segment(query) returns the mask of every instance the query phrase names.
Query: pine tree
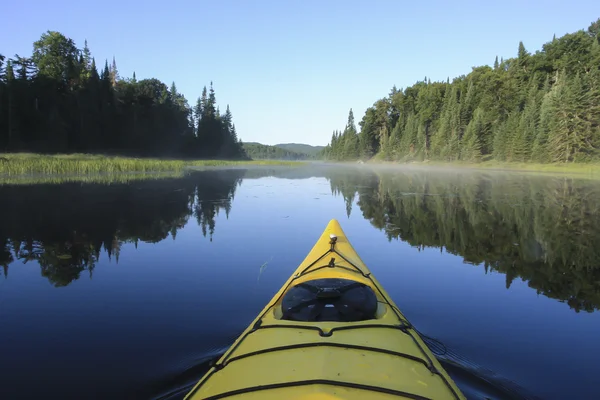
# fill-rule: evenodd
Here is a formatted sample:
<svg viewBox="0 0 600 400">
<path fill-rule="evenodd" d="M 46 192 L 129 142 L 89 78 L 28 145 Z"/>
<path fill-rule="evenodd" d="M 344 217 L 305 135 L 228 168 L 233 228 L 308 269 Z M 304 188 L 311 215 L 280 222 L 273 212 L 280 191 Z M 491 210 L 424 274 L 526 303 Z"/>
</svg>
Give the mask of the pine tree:
<svg viewBox="0 0 600 400">
<path fill-rule="evenodd" d="M 84 42 L 84 48 L 82 53 L 84 62 L 84 66 L 88 71 L 91 67 L 91 64 L 92 58 L 90 50 L 88 46 L 87 38 Z"/>
<path fill-rule="evenodd" d="M 600 142 L 598 132 L 598 120 L 600 116 L 600 93 L 597 88 L 589 85 L 588 78 L 583 78 L 578 74 L 573 78 L 569 79 L 563 71 L 558 78 L 551 92 L 549 128 L 550 132 L 548 139 L 549 153 L 553 161 L 566 162 L 585 161 L 597 152 Z"/>
<path fill-rule="evenodd" d="M 475 106 L 475 90 L 473 80 L 469 80 L 467 89 L 466 93 L 464 97 L 460 102 L 460 127 L 462 133 L 464 130 L 471 120 Z"/>
<path fill-rule="evenodd" d="M 15 57 L 12 61 L 13 69 L 16 67 L 17 73 L 16 75 L 19 80 L 25 81 L 29 79 L 33 74 L 34 67 L 32 58 L 22 57 L 16 54 Z M 57 80 L 61 80 L 63 75 L 61 75 L 57 77 L 51 77 Z M 49 71 L 55 71 L 55 68 L 48 69 L 43 72 L 50 73 Z"/>
<path fill-rule="evenodd" d="M 353 113 L 352 108 L 350 108 L 347 122 L 346 129 L 352 134 L 357 134 L 357 132 Z"/>
<path fill-rule="evenodd" d="M 532 160 L 537 162 L 544 163 L 550 161 L 550 157 L 547 144 L 550 130 L 550 126 L 554 111 L 553 106 L 554 98 L 553 100 L 554 93 L 549 92 L 544 95 L 540 108 L 540 120 L 535 133 L 535 138 L 532 147 Z"/>
<path fill-rule="evenodd" d="M 343 134 L 344 141 L 344 145 L 342 159 L 345 160 L 351 160 L 356 159 L 359 155 L 358 136 L 347 129 Z"/>
<path fill-rule="evenodd" d="M 115 57 L 113 56 L 112 62 L 111 66 L 109 70 L 110 81 L 112 86 L 115 87 L 117 83 L 118 80 L 120 79 L 117 68 Z"/>
<path fill-rule="evenodd" d="M 84 48 L 80 56 L 80 76 L 83 81 L 90 79 L 91 75 L 92 62 L 92 58 L 91 53 L 88 46 L 87 40 L 85 40 Z"/>
<path fill-rule="evenodd" d="M 103 81 L 110 81 L 111 77 L 107 59 L 106 61 L 105 59 L 105 65 L 103 70 L 100 76 L 100 79 Z"/>
<path fill-rule="evenodd" d="M 485 119 L 484 112 L 481 108 L 477 108 L 474 113 L 473 118 L 469 123 L 466 129 L 462 140 L 461 149 L 461 159 L 466 161 L 477 162 L 481 160 L 482 156 L 481 147 L 482 149 L 482 141 L 486 134 L 487 128 L 485 124 Z"/>
<path fill-rule="evenodd" d="M 237 132 L 235 126 L 235 124 L 232 124 L 231 133 L 232 140 L 236 143 L 239 143 L 239 138 L 238 140 Z"/>
<path fill-rule="evenodd" d="M 403 135 L 403 121 L 398 119 L 392 131 L 389 145 L 390 149 L 390 158 L 393 160 L 397 160 L 399 157 L 399 150 L 401 139 Z"/>
<path fill-rule="evenodd" d="M 442 109 L 437 128 L 431 139 L 430 149 L 431 157 L 435 159 L 438 159 L 443 157 L 444 148 L 446 147 L 449 141 L 452 128 L 452 115 L 455 99 L 456 101 L 456 88 L 447 83 L 446 86 Z"/>
<path fill-rule="evenodd" d="M 427 144 L 426 129 L 423 123 L 419 123 L 417 131 L 415 150 L 414 148 L 415 157 L 420 160 L 427 158 L 427 150 L 426 146 Z"/>
<path fill-rule="evenodd" d="M 518 127 L 519 119 L 519 114 L 516 112 L 511 112 L 505 121 L 497 125 L 494 131 L 493 148 L 493 157 L 496 159 L 501 161 L 510 160 L 512 156 L 510 144 L 514 136 L 514 133 Z"/>
<path fill-rule="evenodd" d="M 19 131 L 18 127 L 19 123 L 16 113 L 16 99 L 14 87 L 15 87 L 15 76 L 12 61 L 9 59 L 7 63 L 6 70 L 7 95 L 8 99 L 7 106 L 7 147 L 10 148 L 14 142 L 18 142 Z"/>
<path fill-rule="evenodd" d="M 417 119 L 413 113 L 408 115 L 405 128 L 401 137 L 398 148 L 399 155 L 405 159 L 411 158 L 414 156 L 415 146 L 417 141 L 418 127 L 419 125 Z"/>
<path fill-rule="evenodd" d="M 536 85 L 535 79 L 532 79 L 525 107 L 521 115 L 519 123 L 514 136 L 510 144 L 512 160 L 522 162 L 531 159 L 532 146 L 538 128 L 539 112 L 539 92 Z"/>
<path fill-rule="evenodd" d="M 98 71 L 96 65 L 95 58 L 92 58 L 92 61 L 90 69 L 90 79 L 95 79 L 97 82 L 99 79 Z"/>
<path fill-rule="evenodd" d="M 519 42 L 518 53 L 518 59 L 521 60 L 525 60 L 529 55 L 528 51 L 526 50 L 524 45 L 522 41 Z"/>
<path fill-rule="evenodd" d="M 215 92 L 213 87 L 213 83 L 211 80 L 210 85 L 210 87 L 208 99 L 206 103 L 206 106 L 204 110 L 205 115 L 211 118 L 215 118 L 216 116 L 216 101 Z M 204 97 L 204 92 L 203 95 Z"/>
<path fill-rule="evenodd" d="M 454 86 L 450 93 L 447 105 L 446 113 L 443 117 L 445 125 L 442 127 L 446 130 L 444 134 L 447 140 L 442 145 L 441 151 L 440 155 L 442 159 L 450 161 L 459 159 L 460 155 L 460 141 L 461 137 L 460 114 L 460 105 L 458 101 L 458 89 Z"/>
<path fill-rule="evenodd" d="M 5 76 L 5 69 L 4 65 L 5 57 L 4 55 L 0 54 L 0 81 L 4 80 Z"/>
<path fill-rule="evenodd" d="M 359 135 L 359 149 L 360 157 L 368 159 L 375 155 L 377 151 L 377 146 L 378 142 L 375 110 L 373 107 L 370 107 L 365 114 L 362 121 L 360 123 L 361 127 L 361 131 Z"/>
</svg>

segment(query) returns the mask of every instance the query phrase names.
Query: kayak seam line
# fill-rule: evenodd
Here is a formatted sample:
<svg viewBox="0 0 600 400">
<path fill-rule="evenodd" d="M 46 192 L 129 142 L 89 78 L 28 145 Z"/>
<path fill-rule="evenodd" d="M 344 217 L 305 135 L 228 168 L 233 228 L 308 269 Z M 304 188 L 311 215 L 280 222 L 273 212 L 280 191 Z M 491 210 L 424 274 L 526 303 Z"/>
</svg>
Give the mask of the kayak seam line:
<svg viewBox="0 0 600 400">
<path fill-rule="evenodd" d="M 325 253 L 315 260 L 294 277 L 294 279 L 301 276 L 305 274 L 307 270 L 311 268 L 330 253 L 335 253 L 341 258 L 349 264 L 360 273 L 363 277 L 369 277 L 370 273 L 365 274 L 363 270 L 350 261 L 342 254 L 332 245 L 330 249 L 325 252 Z M 350 270 L 352 270 L 346 267 L 339 266 L 336 268 L 344 268 Z"/>
<path fill-rule="evenodd" d="M 418 400 L 433 400 L 430 398 L 415 394 L 392 389 L 355 383 L 322 379 L 316 379 L 310 380 L 288 382 L 276 383 L 243 388 L 221 393 L 204 398 L 204 400 L 216 400 L 231 396 L 265 390 L 275 389 L 298 386 L 320 385 L 327 385 L 344 387 L 382 393 Z"/>
<path fill-rule="evenodd" d="M 214 365 L 211 369 L 197 385 L 194 391 L 198 390 L 214 373 L 224 368 L 229 359 L 229 357 L 243 342 L 249 335 L 261 329 L 274 328 L 289 328 L 315 330 L 318 331 L 321 337 L 328 337 L 332 336 L 335 330 L 336 331 L 365 328 L 387 328 L 398 329 L 404 333 L 409 334 L 407 331 L 408 326 L 401 323 L 400 325 L 378 324 L 364 324 L 352 326 L 347 326 L 335 327 L 326 333 L 319 327 L 310 325 L 307 326 L 295 324 L 280 324 L 262 325 L 262 320 L 263 316 L 255 324 L 253 328 L 238 339 L 238 340 L 227 352 L 223 357 L 223 361 Z M 427 366 L 427 367 L 432 373 L 440 375 L 438 371 Z"/>
<path fill-rule="evenodd" d="M 312 270 L 304 273 L 293 278 L 295 280 L 303 276 L 305 276 L 311 273 L 321 270 L 321 269 L 330 268 L 330 266 L 328 265 L 323 265 Z M 352 272 L 356 273 L 356 271 L 354 269 L 338 265 L 336 268 L 343 269 Z M 362 273 L 363 276 L 368 277 L 363 274 Z"/>
<path fill-rule="evenodd" d="M 337 331 L 358 329 L 367 328 L 382 328 L 397 329 L 410 336 L 406 330 L 409 326 L 402 324 L 398 325 L 382 324 L 365 324 L 350 326 L 344 326 L 334 327 L 327 332 L 317 326 L 310 325 L 286 324 L 270 324 L 268 325 L 261 325 L 248 332 L 248 334 L 255 332 L 260 329 L 275 328 L 288 328 L 303 329 L 314 330 L 318 331 L 321 337 L 331 337 L 333 333 Z"/>
<path fill-rule="evenodd" d="M 444 374 L 436 368 L 431 358 L 423 348 L 414 336 L 408 329 L 413 329 L 411 330 L 416 331 L 414 327 L 409 322 L 408 327 L 404 332 L 408 334 L 411 338 L 415 344 L 420 350 L 423 355 L 429 362 L 429 367 L 430 371 L 440 376 L 443 381 L 453 394 L 454 394 L 455 398 L 460 400 L 461 398 L 454 388 L 450 383 Z M 388 305 L 392 305 L 390 301 L 379 286 L 375 283 L 371 277 L 368 278 Z M 390 307 L 399 320 L 403 322 L 403 318 L 401 318 L 401 312 L 395 307 Z"/>
<path fill-rule="evenodd" d="M 408 329 L 414 329 L 410 323 L 407 330 L 405 327 L 402 331 L 409 335 L 420 350 L 423 355 L 429 362 L 429 370 L 433 373 L 439 375 L 447 386 L 457 399 L 461 398 L 454 388 L 447 379 L 442 372 L 439 371 L 435 366 L 431 358 L 416 339 L 414 336 Z M 349 264 L 360 272 L 365 278 L 369 279 L 380 295 L 390 306 L 392 304 L 384 293 L 381 287 L 377 285 L 371 276 L 371 273 L 365 274 L 360 268 L 355 265 L 335 249 L 335 242 L 333 239 L 330 243 L 331 245 L 330 252 L 334 252 L 336 253 Z M 403 322 L 404 318 L 401 317 L 401 313 L 394 307 L 390 307 L 399 320 Z"/>
<path fill-rule="evenodd" d="M 267 348 L 233 357 L 227 360 L 222 364 L 217 364 L 213 366 L 219 370 L 223 368 L 232 362 L 249 357 L 255 356 L 272 352 L 282 351 L 305 348 L 316 347 L 331 347 L 369 351 L 391 355 L 412 360 L 420 363 L 428 368 L 427 360 L 405 353 L 398 352 L 391 350 L 366 346 L 340 343 L 315 342 L 313 343 L 302 343 L 291 345 Z"/>
</svg>

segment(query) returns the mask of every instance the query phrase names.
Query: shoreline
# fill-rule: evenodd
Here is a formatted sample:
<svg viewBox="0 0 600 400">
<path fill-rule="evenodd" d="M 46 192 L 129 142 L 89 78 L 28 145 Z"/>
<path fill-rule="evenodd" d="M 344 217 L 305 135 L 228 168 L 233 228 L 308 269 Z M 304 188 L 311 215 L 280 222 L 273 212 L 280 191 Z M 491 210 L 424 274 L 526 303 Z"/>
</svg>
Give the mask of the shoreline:
<svg viewBox="0 0 600 400">
<path fill-rule="evenodd" d="M 169 158 L 112 156 L 99 154 L 86 154 L 82 153 L 49 155 L 33 153 L 0 153 L 0 184 L 26 182 L 89 181 L 128 180 L 147 179 L 153 176 L 175 176 L 186 171 L 201 170 L 206 168 L 231 167 L 243 168 L 256 166 L 279 167 L 283 166 L 290 167 L 308 166 L 314 163 L 344 166 L 361 166 L 399 168 L 413 168 L 421 170 L 446 170 L 451 169 L 467 171 L 508 172 L 521 173 L 537 173 L 545 175 L 600 178 L 600 163 L 545 164 L 521 162 L 502 162 L 490 160 L 477 163 L 468 162 L 418 161 L 403 162 L 382 160 L 375 158 L 364 161 L 320 161 L 264 160 L 174 159 Z"/>
<path fill-rule="evenodd" d="M 467 170 L 507 172 L 525 173 L 539 173 L 561 175 L 591 176 L 600 178 L 600 164 L 592 163 L 548 164 L 517 162 L 484 161 L 479 163 L 457 162 L 427 161 L 402 162 L 373 160 L 369 160 L 362 163 L 358 162 L 353 162 L 358 165 L 381 166 L 412 167 L 437 169 L 442 168 L 446 169 L 451 168 Z"/>
<path fill-rule="evenodd" d="M 197 160 L 171 159 L 152 157 L 138 157 L 110 156 L 95 154 L 65 154 L 47 155 L 31 153 L 0 153 L 0 181 L 6 178 L 26 177 L 31 175 L 46 176 L 106 174 L 132 173 L 181 172 L 190 167 L 248 166 L 254 165 L 275 166 L 294 166 L 305 165 L 303 161 L 267 160 L 221 160 L 209 159 Z"/>
</svg>

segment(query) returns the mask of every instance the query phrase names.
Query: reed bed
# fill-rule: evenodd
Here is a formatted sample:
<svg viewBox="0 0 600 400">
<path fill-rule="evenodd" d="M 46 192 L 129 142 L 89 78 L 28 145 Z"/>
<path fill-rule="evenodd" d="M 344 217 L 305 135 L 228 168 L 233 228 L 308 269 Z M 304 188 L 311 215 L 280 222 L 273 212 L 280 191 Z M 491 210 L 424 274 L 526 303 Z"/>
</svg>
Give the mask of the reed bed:
<svg viewBox="0 0 600 400">
<path fill-rule="evenodd" d="M 26 153 L 0 155 L 0 176 L 39 175 L 60 175 L 75 174 L 79 175 L 106 174 L 113 174 L 133 172 L 179 172 L 190 166 L 198 167 L 205 166 L 251 165 L 301 165 L 301 162 L 264 160 L 250 161 L 206 160 L 179 160 L 148 158 L 136 158 L 112 156 L 80 154 L 56 155 L 45 155 Z"/>
</svg>

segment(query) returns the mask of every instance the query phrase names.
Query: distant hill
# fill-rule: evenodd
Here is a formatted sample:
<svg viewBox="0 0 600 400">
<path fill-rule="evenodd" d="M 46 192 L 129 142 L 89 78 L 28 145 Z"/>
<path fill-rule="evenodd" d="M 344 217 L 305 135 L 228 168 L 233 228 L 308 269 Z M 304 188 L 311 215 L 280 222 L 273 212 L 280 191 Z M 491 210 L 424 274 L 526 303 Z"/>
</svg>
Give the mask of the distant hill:
<svg viewBox="0 0 600 400">
<path fill-rule="evenodd" d="M 324 150 L 325 146 L 314 146 L 306 144 L 296 143 L 284 143 L 282 144 L 277 144 L 274 146 L 281 148 L 292 151 L 298 153 L 308 154 L 313 159 L 323 148 Z"/>
<path fill-rule="evenodd" d="M 266 145 L 254 142 L 244 142 L 243 147 L 247 155 L 251 158 L 256 160 L 261 159 L 290 160 L 305 160 L 311 157 L 307 154 L 293 151 L 277 146 Z"/>
</svg>

